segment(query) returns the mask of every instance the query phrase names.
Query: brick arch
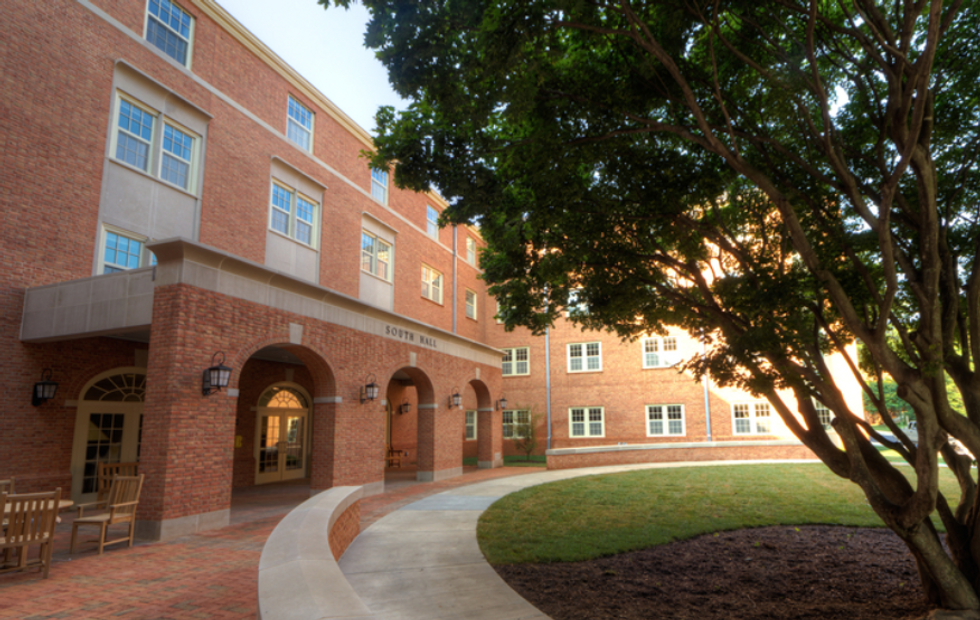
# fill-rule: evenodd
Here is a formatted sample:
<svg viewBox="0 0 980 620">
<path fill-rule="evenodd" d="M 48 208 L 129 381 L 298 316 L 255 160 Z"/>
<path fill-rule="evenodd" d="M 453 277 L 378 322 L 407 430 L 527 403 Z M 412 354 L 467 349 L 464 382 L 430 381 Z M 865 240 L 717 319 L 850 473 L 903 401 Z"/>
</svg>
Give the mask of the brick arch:
<svg viewBox="0 0 980 620">
<path fill-rule="evenodd" d="M 432 381 L 429 376 L 424 370 L 417 367 L 407 366 L 402 366 L 387 372 L 385 380 L 381 387 L 381 394 L 387 394 L 388 389 L 395 373 L 400 371 L 405 373 L 412 381 L 416 390 L 417 397 L 420 404 L 436 404 L 435 390 Z"/>
<path fill-rule="evenodd" d="M 480 409 L 491 409 L 494 405 L 493 400 L 491 396 L 489 387 L 481 379 L 473 378 L 464 384 L 473 389 L 477 397 L 477 407 Z"/>
<path fill-rule="evenodd" d="M 229 387 L 238 388 L 242 371 L 246 363 L 258 351 L 266 347 L 273 346 L 286 350 L 298 358 L 307 368 L 313 380 L 313 398 L 337 396 L 337 388 L 336 375 L 333 370 L 336 366 L 323 351 L 317 350 L 310 346 L 291 343 L 281 337 L 275 336 L 253 341 L 239 348 L 230 364 L 232 371 Z"/>
</svg>

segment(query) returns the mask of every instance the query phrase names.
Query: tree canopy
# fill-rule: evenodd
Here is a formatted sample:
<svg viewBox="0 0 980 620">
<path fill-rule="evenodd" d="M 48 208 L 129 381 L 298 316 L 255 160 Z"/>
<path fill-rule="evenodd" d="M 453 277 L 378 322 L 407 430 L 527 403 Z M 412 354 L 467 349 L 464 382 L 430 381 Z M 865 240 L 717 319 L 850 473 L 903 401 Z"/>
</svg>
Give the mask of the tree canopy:
<svg viewBox="0 0 980 620">
<path fill-rule="evenodd" d="M 612 329 L 626 338 L 676 324 L 712 343 L 705 355 L 688 363 L 689 370 L 767 397 L 790 429 L 836 473 L 860 485 L 870 504 L 915 554 L 929 599 L 951 608 L 980 608 L 980 498 L 969 460 L 951 452 L 948 435 L 980 455 L 980 308 L 978 158 L 980 151 L 980 27 L 977 2 L 949 1 L 713 0 L 362 0 L 373 14 L 365 39 L 387 66 L 396 91 L 415 102 L 403 113 L 380 109 L 374 166 L 395 165 L 395 183 L 416 190 L 438 189 L 449 202 L 445 221 L 478 224 L 489 246 L 480 262 L 507 324 L 542 331 L 575 299 L 589 309 L 571 316 L 585 327 Z M 890 443 L 847 407 L 824 358 L 831 351 L 846 356 L 872 402 L 898 439 L 893 445 L 913 467 L 908 478 L 883 458 L 866 436 Z M 919 442 L 912 442 L 889 416 L 882 387 L 888 378 L 917 419 Z M 959 476 L 961 497 L 947 499 L 937 488 L 938 451 Z M 811 398 L 833 410 L 840 449 L 822 428 Z M 947 527 L 949 550 L 943 550 L 930 518 L 937 513 Z M 778 389 L 791 389 L 800 403 L 800 417 L 779 397 Z M 947 376 L 962 400 L 962 413 L 951 409 Z M 868 352 L 860 361 L 847 354 L 855 340 Z"/>
</svg>

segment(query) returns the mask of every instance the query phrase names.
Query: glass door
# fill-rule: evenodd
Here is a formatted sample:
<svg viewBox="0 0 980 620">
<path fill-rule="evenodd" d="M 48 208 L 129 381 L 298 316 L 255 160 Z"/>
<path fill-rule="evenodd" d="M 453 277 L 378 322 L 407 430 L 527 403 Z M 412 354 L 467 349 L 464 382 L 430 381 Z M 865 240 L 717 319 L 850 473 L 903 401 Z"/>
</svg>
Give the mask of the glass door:
<svg viewBox="0 0 980 620">
<path fill-rule="evenodd" d="M 260 400 L 257 410 L 256 463 L 256 484 L 260 484 L 306 477 L 306 472 L 308 433 L 306 429 L 308 410 L 306 397 L 296 389 L 283 386 L 275 386 L 265 392 Z"/>
</svg>

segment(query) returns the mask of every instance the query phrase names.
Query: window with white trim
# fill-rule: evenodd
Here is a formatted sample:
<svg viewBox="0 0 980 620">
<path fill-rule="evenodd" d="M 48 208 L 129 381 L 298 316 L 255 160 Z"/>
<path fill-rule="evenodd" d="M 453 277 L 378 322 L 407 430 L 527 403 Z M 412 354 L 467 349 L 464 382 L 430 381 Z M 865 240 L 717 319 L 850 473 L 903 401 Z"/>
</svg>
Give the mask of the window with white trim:
<svg viewBox="0 0 980 620">
<path fill-rule="evenodd" d="M 149 0 L 147 8 L 146 39 L 176 61 L 185 66 L 189 66 L 192 46 L 192 36 L 194 24 L 194 20 L 192 16 L 177 5 L 167 0 Z"/>
<path fill-rule="evenodd" d="M 473 291 L 466 288 L 465 295 L 465 313 L 466 317 L 477 321 L 477 294 Z"/>
<path fill-rule="evenodd" d="M 442 303 L 442 296 L 443 278 L 442 273 L 424 264 L 422 265 L 421 288 L 421 295 L 425 298 L 437 303 Z"/>
<path fill-rule="evenodd" d="M 439 228 L 438 223 L 439 212 L 431 206 L 427 205 L 426 224 L 426 231 L 429 236 L 438 239 Z"/>
<path fill-rule="evenodd" d="M 473 410 L 468 410 L 465 414 L 465 440 L 477 440 L 477 411 Z"/>
<path fill-rule="evenodd" d="M 518 439 L 527 437 L 527 429 L 530 419 L 528 410 L 506 410 L 502 412 L 503 424 L 503 439 Z"/>
<path fill-rule="evenodd" d="M 497 324 L 503 324 L 504 322 L 500 317 L 500 311 L 501 307 L 499 301 L 495 300 L 495 306 L 496 308 L 495 317 L 494 317 Z"/>
<path fill-rule="evenodd" d="M 383 204 L 387 204 L 388 192 L 388 172 L 375 168 L 371 168 L 371 193 L 373 198 Z"/>
<path fill-rule="evenodd" d="M 733 429 L 735 435 L 766 434 L 771 434 L 771 425 L 770 406 L 768 402 L 752 402 L 750 403 L 736 403 L 732 405 L 733 417 Z"/>
<path fill-rule="evenodd" d="M 529 374 L 529 347 L 518 347 L 514 348 L 503 348 L 504 353 L 502 365 L 502 376 L 517 376 Z"/>
<path fill-rule="evenodd" d="M 314 113 L 308 108 L 302 104 L 291 95 L 288 95 L 287 114 L 287 135 L 288 139 L 304 150 L 312 151 L 312 142 Z"/>
<path fill-rule="evenodd" d="M 104 229 L 100 272 L 104 274 L 115 273 L 155 264 L 152 253 L 145 248 L 146 238 L 120 231 L 115 229 L 106 228 Z"/>
<path fill-rule="evenodd" d="M 466 247 L 467 261 L 472 265 L 477 266 L 477 252 L 476 241 L 470 237 L 466 237 Z"/>
<path fill-rule="evenodd" d="M 643 368 L 656 368 L 672 366 L 679 362 L 679 358 L 677 350 L 677 338 L 672 336 L 667 337 L 649 337 L 641 339 L 641 344 L 643 352 Z"/>
<path fill-rule="evenodd" d="M 680 404 L 670 404 L 668 405 L 647 405 L 647 436 L 685 436 L 684 406 Z"/>
<path fill-rule="evenodd" d="M 821 424 L 826 429 L 831 429 L 834 416 L 832 412 L 821 402 L 813 400 L 813 404 Z"/>
<path fill-rule="evenodd" d="M 574 407 L 569 409 L 569 414 L 570 422 L 569 426 L 570 432 L 570 437 L 604 437 L 604 407 Z"/>
<path fill-rule="evenodd" d="M 186 191 L 193 191 L 196 174 L 196 160 L 199 138 L 193 133 L 141 103 L 120 94 L 118 98 L 118 111 L 113 138 L 114 145 L 112 149 L 114 159 L 155 177 Z"/>
<path fill-rule="evenodd" d="M 272 184 L 271 197 L 270 220 L 269 228 L 275 231 L 311 247 L 315 247 L 318 204 L 312 200 L 280 182 L 274 180 Z"/>
<path fill-rule="evenodd" d="M 589 342 L 587 343 L 576 343 L 568 345 L 568 373 L 602 371 L 601 350 L 601 342 Z"/>
<path fill-rule="evenodd" d="M 362 230 L 362 252 L 361 269 L 386 281 L 391 281 L 391 262 L 392 246 L 372 233 Z"/>
</svg>

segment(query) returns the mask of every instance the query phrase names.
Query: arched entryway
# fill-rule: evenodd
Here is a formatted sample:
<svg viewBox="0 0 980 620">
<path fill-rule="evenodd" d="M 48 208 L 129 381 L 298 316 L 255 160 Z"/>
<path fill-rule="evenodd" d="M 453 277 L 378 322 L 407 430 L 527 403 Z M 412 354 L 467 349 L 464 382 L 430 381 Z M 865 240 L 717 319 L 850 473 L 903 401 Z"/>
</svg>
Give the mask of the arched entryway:
<svg viewBox="0 0 980 620">
<path fill-rule="evenodd" d="M 311 399 L 307 391 L 297 384 L 281 383 L 269 387 L 260 396 L 256 409 L 255 484 L 263 484 L 307 477 L 310 435 L 309 430 Z"/>
<path fill-rule="evenodd" d="M 108 462 L 135 462 L 139 461 L 143 410 L 146 387 L 146 368 L 125 367 L 115 369 L 99 374 L 85 385 L 79 394 L 71 463 L 72 480 L 71 497 L 75 502 L 95 501 L 97 493 L 98 464 Z"/>
<path fill-rule="evenodd" d="M 394 372 L 388 382 L 385 393 L 386 407 L 386 426 L 385 431 L 386 449 L 384 455 L 386 469 L 407 471 L 428 472 L 432 471 L 435 416 L 437 405 L 434 400 L 434 392 L 431 381 L 425 372 L 416 367 L 404 367 Z"/>
</svg>

